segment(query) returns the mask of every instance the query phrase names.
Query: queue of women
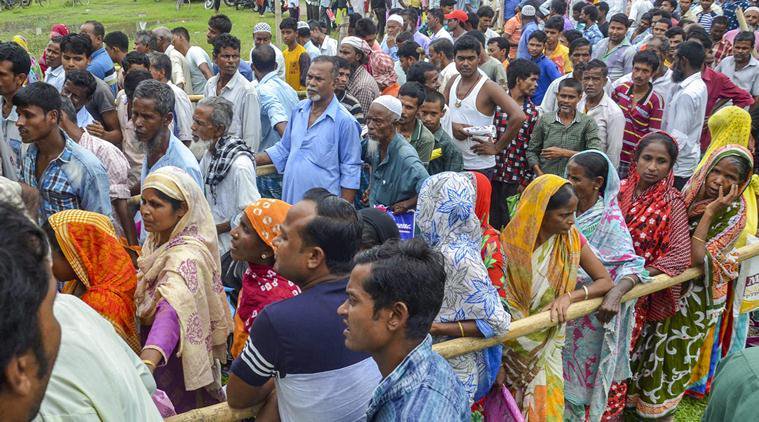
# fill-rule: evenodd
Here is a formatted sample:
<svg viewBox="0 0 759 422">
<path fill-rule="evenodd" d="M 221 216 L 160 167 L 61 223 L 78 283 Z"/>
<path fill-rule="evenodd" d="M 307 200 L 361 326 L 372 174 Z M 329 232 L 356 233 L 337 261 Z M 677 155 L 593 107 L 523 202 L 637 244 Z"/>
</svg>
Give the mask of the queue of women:
<svg viewBox="0 0 759 422">
<path fill-rule="evenodd" d="M 484 338 L 506 334 L 510 322 L 549 310 L 552 319 L 562 324 L 474 353 L 448 359 L 479 413 L 483 399 L 493 389 L 505 384 L 526 420 L 620 420 L 625 410 L 647 418 L 669 417 L 685 394 L 706 395 L 718 361 L 731 351 L 745 347 L 748 315 L 734 316 L 732 300 L 738 269 L 734 249 L 757 231 L 756 191 L 750 187 L 753 165 L 749 144 L 750 115 L 738 107 L 726 107 L 708 121 L 713 142 L 683 192 L 674 189 L 672 168 L 679 152 L 675 140 L 665 132 L 648 133 L 637 146 L 628 179 L 621 181 L 605 153 L 591 150 L 574 155 L 564 177 L 543 174 L 525 187 L 509 224 L 499 232 L 489 224 L 490 182 L 479 173 L 442 173 L 428 178 L 420 193 L 416 216 L 417 234 L 444 255 L 447 278 L 443 306 L 431 331 L 437 342 L 451 338 L 450 331 Z M 298 295 L 298 287 L 273 271 L 278 231 L 290 205 L 278 200 L 262 199 L 249 206 L 232 234 L 232 257 L 248 264 L 233 320 L 221 278 L 217 238 L 210 210 L 197 183 L 179 169 L 168 167 L 150 174 L 144 182 L 140 209 L 149 237 L 140 251 L 121 248 L 107 217 L 79 210 L 55 213 L 44 226 L 53 242 L 54 273 L 59 280 L 70 280 L 64 291 L 78 295 L 111 322 L 140 357 L 159 363 L 153 370 L 158 388 L 168 395 L 177 413 L 223 400 L 221 369 L 227 357 L 227 336 L 234 332 L 232 356 L 239 354 L 253 320 L 264 305 Z M 704 275 L 632 302 L 621 303 L 622 296 L 634 286 L 662 273 L 674 277 L 690 266 L 704 265 Z M 384 213 L 363 210 L 365 247 L 396 236 Z M 596 313 L 567 322 L 569 304 L 602 296 L 603 303 Z"/>
</svg>

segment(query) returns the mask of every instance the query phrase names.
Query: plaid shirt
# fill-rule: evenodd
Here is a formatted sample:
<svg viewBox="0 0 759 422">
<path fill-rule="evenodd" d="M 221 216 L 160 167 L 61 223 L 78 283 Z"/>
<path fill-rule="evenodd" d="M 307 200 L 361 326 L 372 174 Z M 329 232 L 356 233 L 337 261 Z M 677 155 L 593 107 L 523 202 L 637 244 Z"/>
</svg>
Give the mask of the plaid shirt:
<svg viewBox="0 0 759 422">
<path fill-rule="evenodd" d="M 363 113 L 366 114 L 371 104 L 380 94 L 377 83 L 364 66 L 360 65 L 356 69 L 351 76 L 347 86 L 348 93 L 357 99 L 361 105 Z"/>
<path fill-rule="evenodd" d="M 648 95 L 643 102 L 635 103 L 633 95 L 633 81 L 620 84 L 614 91 L 611 96 L 613 101 L 619 105 L 623 112 L 625 117 L 625 130 L 623 136 L 623 145 L 620 159 L 620 163 L 629 164 L 631 160 L 635 149 L 638 143 L 643 136 L 650 132 L 661 128 L 664 101 L 660 97 L 651 87 Z"/>
<path fill-rule="evenodd" d="M 50 162 L 38 180 L 35 175 L 37 163 L 38 149 L 36 144 L 31 144 L 24 158 L 21 181 L 39 190 L 41 199 L 39 214 L 40 221 L 46 221 L 52 214 L 69 209 L 81 209 L 111 216 L 112 209 L 109 194 L 109 180 L 105 168 L 94 155 L 77 144 L 62 131 L 60 131 L 66 142 L 62 153 Z"/>
<path fill-rule="evenodd" d="M 714 60 L 711 67 L 716 68 L 718 64 L 722 61 L 722 59 L 731 55 L 733 44 L 728 40 L 723 38 L 720 42 L 716 43 L 713 47 L 714 56 Z"/>
<path fill-rule="evenodd" d="M 496 156 L 496 166 L 494 180 L 503 183 L 513 183 L 526 185 L 532 179 L 533 174 L 527 161 L 526 152 L 530 137 L 539 115 L 537 107 L 529 98 L 525 98 L 523 104 L 523 108 L 526 118 L 515 138 L 511 141 L 507 147 Z M 506 131 L 508 118 L 507 114 L 497 109 L 494 120 L 497 130 L 497 136 L 500 137 Z"/>
</svg>

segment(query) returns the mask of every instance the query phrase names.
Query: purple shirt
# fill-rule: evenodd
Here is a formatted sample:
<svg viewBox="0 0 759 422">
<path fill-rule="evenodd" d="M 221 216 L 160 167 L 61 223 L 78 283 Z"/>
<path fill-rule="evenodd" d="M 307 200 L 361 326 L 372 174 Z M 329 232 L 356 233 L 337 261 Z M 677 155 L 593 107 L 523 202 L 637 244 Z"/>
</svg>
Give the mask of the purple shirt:
<svg viewBox="0 0 759 422">
<path fill-rule="evenodd" d="M 421 33 L 417 30 L 414 34 L 413 36 L 413 40 L 418 44 L 425 50 L 425 54 L 429 54 L 428 49 L 429 43 L 430 45 L 430 40 L 428 37 Z"/>
</svg>

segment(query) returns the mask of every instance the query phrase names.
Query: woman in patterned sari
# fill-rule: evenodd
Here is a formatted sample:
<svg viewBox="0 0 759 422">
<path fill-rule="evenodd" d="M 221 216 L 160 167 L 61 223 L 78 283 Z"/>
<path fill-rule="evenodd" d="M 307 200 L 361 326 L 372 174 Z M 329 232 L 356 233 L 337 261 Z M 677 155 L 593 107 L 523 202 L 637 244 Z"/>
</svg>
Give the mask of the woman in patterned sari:
<svg viewBox="0 0 759 422">
<path fill-rule="evenodd" d="M 220 263 L 216 230 L 209 206 L 197 184 L 187 173 L 177 167 L 163 167 L 147 176 L 143 184 L 140 210 L 148 236 L 138 260 L 138 281 L 135 297 L 138 317 L 142 326 L 143 347 L 140 356 L 153 373 L 158 388 L 166 392 L 178 413 L 220 402 L 225 399 L 221 384 L 221 364 L 227 360 L 226 344 L 228 335 L 232 332 L 232 322 L 220 278 Z"/>
<path fill-rule="evenodd" d="M 504 256 L 503 249 L 500 239 L 500 233 L 490 225 L 489 218 L 491 201 L 492 187 L 490 182 L 485 175 L 479 172 L 468 172 L 476 191 L 475 213 L 480 222 L 482 232 L 481 251 L 481 255 L 489 276 L 491 283 L 495 286 L 500 298 L 505 302 L 505 296 L 504 283 L 505 279 L 504 270 Z"/>
<path fill-rule="evenodd" d="M 51 245 L 54 275 L 58 280 L 67 282 L 62 292 L 76 295 L 110 322 L 118 333 L 137 354 L 141 350 L 135 322 L 135 307 L 134 296 L 137 279 L 136 272 L 129 255 L 119 241 L 109 217 L 88 211 L 78 210 L 67 210 L 51 215 L 43 225 L 43 229 L 47 234 Z"/>
<path fill-rule="evenodd" d="M 693 264 L 704 264 L 704 276 L 683 283 L 676 313 L 665 320 L 646 324 L 639 342 L 633 354 L 634 375 L 630 387 L 628 405 L 634 406 L 637 414 L 647 418 L 659 418 L 671 415 L 681 400 L 690 378 L 691 371 L 697 362 L 699 352 L 710 329 L 714 327 L 725 307 L 729 284 L 737 275 L 738 268 L 733 247 L 746 223 L 746 207 L 741 195 L 748 183 L 753 163 L 749 150 L 739 146 L 729 145 L 713 152 L 702 167 L 698 169 L 684 190 L 684 198 L 692 240 L 691 257 Z"/>
<path fill-rule="evenodd" d="M 510 317 L 501 304 L 496 290 L 491 284 L 480 254 L 482 237 L 481 224 L 475 213 L 475 189 L 468 175 L 462 173 L 442 172 L 429 178 L 423 183 L 419 196 L 416 221 L 421 234 L 430 246 L 441 252 L 445 259 L 446 280 L 443 304 L 430 331 L 437 342 L 459 337 L 490 337 L 504 335 L 508 329 Z M 483 350 L 448 359 L 451 365 L 467 391 L 471 403 L 485 396 L 493 384 L 501 364 L 501 356 L 503 347 L 499 344 Z"/>
<path fill-rule="evenodd" d="M 567 309 L 571 303 L 602 296 L 612 288 L 610 276 L 583 236 L 573 224 L 578 200 L 571 185 L 567 180 L 555 175 L 544 175 L 535 179 L 523 192 L 514 216 L 501 235 L 506 255 L 506 289 L 508 304 L 515 321 L 548 310 L 552 321 L 562 323 L 566 321 Z M 565 341 L 564 324 L 505 342 L 504 364 L 507 385 L 528 421 L 559 420 L 564 416 L 564 381 L 562 363 L 562 350 Z M 593 282 L 576 289 L 578 270 L 581 266 Z"/>
<path fill-rule="evenodd" d="M 630 336 L 634 318 L 633 314 L 634 302 L 620 303 L 622 296 L 639 282 L 648 280 L 644 259 L 635 254 L 633 243 L 617 201 L 620 181 L 614 166 L 605 154 L 599 151 L 589 150 L 577 154 L 570 159 L 567 168 L 567 178 L 572 184 L 578 199 L 576 226 L 602 261 L 615 285 L 607 294 L 598 312 L 568 322 L 566 327 L 567 339 L 563 354 L 565 390 L 565 418 L 573 420 L 609 420 L 621 414 L 624 409 L 625 394 L 619 394 L 619 389 L 630 376 L 629 353 Z M 589 285 L 593 280 L 580 268 L 578 280 L 578 286 Z"/>
</svg>

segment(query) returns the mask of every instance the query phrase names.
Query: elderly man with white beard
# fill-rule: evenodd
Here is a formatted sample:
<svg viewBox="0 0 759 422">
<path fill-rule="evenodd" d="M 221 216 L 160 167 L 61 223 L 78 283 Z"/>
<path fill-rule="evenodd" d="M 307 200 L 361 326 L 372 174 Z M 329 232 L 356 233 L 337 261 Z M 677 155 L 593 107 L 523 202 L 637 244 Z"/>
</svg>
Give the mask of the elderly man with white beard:
<svg viewBox="0 0 759 422">
<path fill-rule="evenodd" d="M 318 56 L 309 67 L 306 80 L 308 98 L 300 102 L 293 110 L 282 138 L 279 142 L 256 155 L 256 165 L 274 164 L 278 172 L 283 175 L 282 201 L 294 204 L 301 200 L 305 192 L 316 187 L 320 187 L 353 203 L 358 188 L 362 163 L 361 157 L 360 126 L 356 120 L 340 103 L 334 93 L 338 70 L 336 57 Z"/>
<path fill-rule="evenodd" d="M 206 199 L 209 203 L 216 227 L 221 255 L 227 253 L 231 244 L 230 230 L 239 222 L 238 217 L 248 205 L 258 200 L 261 196 L 257 188 L 254 161 L 254 154 L 242 139 L 229 135 L 234 112 L 232 102 L 222 97 L 208 97 L 198 103 L 193 115 L 192 133 L 195 139 L 209 146 L 199 164 L 204 182 L 204 190 Z"/>
<path fill-rule="evenodd" d="M 364 160 L 369 163 L 372 169 L 370 187 L 367 193 L 368 201 L 371 206 L 383 205 L 391 209 L 395 213 L 402 213 L 416 207 L 418 195 L 422 184 L 429 176 L 415 149 L 396 130 L 395 123 L 400 119 L 402 111 L 402 105 L 399 99 L 388 95 L 384 95 L 375 99 L 369 108 L 366 118 L 368 137 Z"/>
</svg>

